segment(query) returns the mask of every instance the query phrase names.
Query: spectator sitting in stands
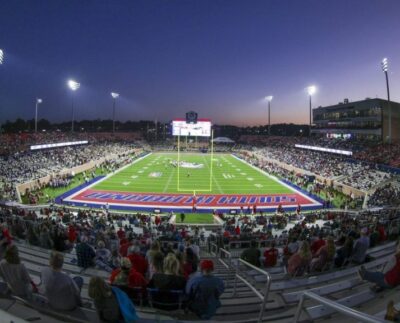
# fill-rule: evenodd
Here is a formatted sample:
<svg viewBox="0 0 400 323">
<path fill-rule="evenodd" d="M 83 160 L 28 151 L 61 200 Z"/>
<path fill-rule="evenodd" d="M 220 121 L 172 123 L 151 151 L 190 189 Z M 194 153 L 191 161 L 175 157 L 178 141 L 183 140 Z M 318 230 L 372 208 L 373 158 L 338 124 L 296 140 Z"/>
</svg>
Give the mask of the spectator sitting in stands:
<svg viewBox="0 0 400 323">
<path fill-rule="evenodd" d="M 183 276 L 179 275 L 180 264 L 174 253 L 169 253 L 164 260 L 164 273 L 160 272 L 154 273 L 148 285 L 149 288 L 155 288 L 159 290 L 152 295 L 153 306 L 163 309 L 168 310 L 173 310 L 179 308 L 180 295 L 171 293 L 171 292 L 176 291 L 182 291 L 182 296 L 186 285 L 186 281 Z"/>
<path fill-rule="evenodd" d="M 395 308 L 393 300 L 389 301 L 389 302 L 387 306 L 387 310 L 385 316 L 385 320 L 389 321 L 398 322 L 400 321 L 400 311 Z"/>
<path fill-rule="evenodd" d="M 97 246 L 99 247 L 96 250 L 96 257 L 95 262 L 98 267 L 106 271 L 111 272 L 112 268 L 111 269 L 110 264 L 111 252 L 107 249 L 105 248 L 105 244 L 103 241 L 99 241 Z"/>
<path fill-rule="evenodd" d="M 359 271 L 359 275 L 362 279 L 376 284 L 377 288 L 377 292 L 382 289 L 397 287 L 400 283 L 400 250 L 399 245 L 394 256 L 386 265 L 383 272 L 377 272 L 367 271 L 362 265 Z"/>
<path fill-rule="evenodd" d="M 148 266 L 146 259 L 144 258 L 140 252 L 140 248 L 139 245 L 135 245 L 128 248 L 128 257 L 130 260 L 134 269 L 138 272 L 145 276 L 147 272 Z"/>
<path fill-rule="evenodd" d="M 361 235 L 359 239 L 356 240 L 353 250 L 352 257 L 352 262 L 357 263 L 355 264 L 360 264 L 364 263 L 366 258 L 366 254 L 370 244 L 370 242 L 369 238 L 367 234 L 369 229 L 365 228 L 364 227 L 361 231 Z"/>
<path fill-rule="evenodd" d="M 320 248 L 326 244 L 325 240 L 323 239 L 323 235 L 321 232 L 319 235 L 319 238 L 313 242 L 312 242 L 311 246 L 311 250 L 313 257 L 317 253 Z"/>
<path fill-rule="evenodd" d="M 183 270 L 182 269 L 185 279 L 187 280 L 191 274 L 195 273 L 197 270 L 199 261 L 196 255 L 194 254 L 193 249 L 189 248 L 186 248 L 184 253 Z"/>
<path fill-rule="evenodd" d="M 271 248 L 267 249 L 264 251 L 265 263 L 265 267 L 272 267 L 276 265 L 278 257 L 279 254 L 278 249 L 275 248 L 275 242 L 273 241 L 271 245 Z"/>
<path fill-rule="evenodd" d="M 143 288 L 147 286 L 147 282 L 141 273 L 137 272 L 132 266 L 131 261 L 127 258 L 122 258 L 121 263 L 121 268 L 118 268 L 112 271 L 110 278 L 110 283 L 114 285 L 121 286 L 126 286 L 130 288 L 140 287 Z"/>
<path fill-rule="evenodd" d="M 306 241 L 304 241 L 301 246 L 300 250 L 289 258 L 288 263 L 288 267 L 287 269 L 289 274 L 293 276 L 301 276 L 307 271 L 311 261 L 312 257 L 309 243 Z"/>
<path fill-rule="evenodd" d="M 39 243 L 40 247 L 47 249 L 51 249 L 53 245 L 53 242 L 50 237 L 49 230 L 47 227 L 48 226 L 43 226 L 42 230 L 40 232 L 39 239 Z M 34 230 L 33 226 L 31 226 L 32 230 Z"/>
<path fill-rule="evenodd" d="M 353 249 L 353 238 L 350 236 L 348 236 L 345 241 L 343 246 L 336 251 L 336 256 L 334 260 L 335 264 L 335 266 L 339 268 L 346 264 L 346 260 L 351 256 Z"/>
<path fill-rule="evenodd" d="M 198 245 L 194 244 L 193 238 L 192 240 L 191 238 L 187 240 L 187 248 L 191 248 L 198 259 L 199 257 L 200 259 L 200 249 Z"/>
<path fill-rule="evenodd" d="M 52 237 L 53 242 L 53 246 L 54 250 L 61 252 L 62 252 L 66 251 L 70 249 L 70 246 L 66 244 L 67 238 L 67 237 L 65 233 L 61 228 L 57 227 L 55 227 L 54 230 Z"/>
<path fill-rule="evenodd" d="M 310 268 L 311 271 L 320 271 L 324 270 L 325 266 L 330 263 L 333 259 L 335 254 L 335 246 L 334 241 L 332 237 L 327 238 L 327 243 L 320 247 L 320 249 L 316 252 L 315 256 L 312 260 Z"/>
<path fill-rule="evenodd" d="M 183 276 L 179 275 L 180 265 L 178 260 L 174 254 L 170 253 L 165 257 L 163 266 L 164 272 L 157 272 L 153 274 L 153 276 L 148 285 L 148 287 L 153 288 L 158 288 L 162 290 L 184 290 L 186 284 L 186 280 Z"/>
<path fill-rule="evenodd" d="M 260 261 L 261 252 L 260 251 L 257 247 L 257 242 L 254 240 L 253 239 L 250 243 L 250 248 L 247 249 L 243 251 L 240 257 L 240 258 L 253 265 L 254 266 L 259 267 L 261 266 Z"/>
<path fill-rule="evenodd" d="M 111 288 L 102 278 L 98 277 L 91 277 L 88 288 L 88 295 L 93 299 L 94 303 L 98 316 L 99 320 L 102 322 L 110 322 L 110 323 L 122 321 L 122 315 L 119 309 L 119 305 L 117 300 Z"/>
<path fill-rule="evenodd" d="M 129 235 L 126 242 L 125 242 L 121 240 L 121 242 L 119 252 L 122 257 L 127 257 L 128 253 L 128 249 L 133 245 L 133 236 L 131 235 Z"/>
<path fill-rule="evenodd" d="M 0 276 L 8 286 L 12 293 L 17 296 L 29 298 L 31 295 L 33 289 L 35 290 L 36 288 L 31 279 L 25 266 L 20 261 L 17 246 L 11 245 L 7 247 L 4 258 L 0 263 Z"/>
<path fill-rule="evenodd" d="M 160 260 L 160 256 L 161 258 L 161 269 L 162 267 L 163 255 L 161 252 L 161 250 L 159 242 L 156 240 L 151 244 L 151 248 L 147 251 L 146 255 L 146 259 L 149 265 L 149 273 L 148 278 L 151 279 L 153 274 L 154 273 L 153 268 L 159 267 L 160 263 L 158 263 L 155 267 L 154 264 L 154 258 L 157 254 L 158 256 L 158 260 Z M 162 268 L 161 271 L 162 273 Z"/>
<path fill-rule="evenodd" d="M 81 288 L 83 284 L 83 280 L 82 277 L 76 277 L 72 278 L 61 271 L 63 266 L 64 258 L 60 252 L 52 251 L 50 258 L 50 267 L 43 268 L 41 274 L 41 279 L 45 295 L 47 298 L 50 306 L 56 310 L 73 310 L 82 304 L 80 294 Z"/>
<path fill-rule="evenodd" d="M 203 260 L 201 263 L 201 272 L 193 276 L 188 282 L 186 286 L 186 293 L 189 298 L 189 309 L 202 319 L 211 319 L 215 314 L 217 310 L 221 305 L 219 298 L 224 291 L 224 284 L 221 278 L 212 275 L 215 266 L 211 260 Z"/>
<path fill-rule="evenodd" d="M 88 243 L 88 239 L 85 235 L 81 238 L 81 242 L 77 244 L 76 249 L 77 260 L 78 266 L 86 269 L 94 265 L 94 259 L 96 255 L 93 249 Z"/>
</svg>

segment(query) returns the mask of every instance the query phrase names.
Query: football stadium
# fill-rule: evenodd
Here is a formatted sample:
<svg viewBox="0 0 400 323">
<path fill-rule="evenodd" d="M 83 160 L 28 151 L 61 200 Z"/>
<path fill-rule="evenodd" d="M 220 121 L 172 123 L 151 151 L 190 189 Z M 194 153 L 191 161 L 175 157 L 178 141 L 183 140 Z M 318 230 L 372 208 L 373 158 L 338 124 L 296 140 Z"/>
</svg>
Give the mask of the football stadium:
<svg viewBox="0 0 400 323">
<path fill-rule="evenodd" d="M 398 38 L 400 2 L 387 0 L 384 5 L 371 0 L 319 2 L 308 0 L 290 1 L 172 0 L 71 2 L 67 1 L 5 1 L 0 5 L 0 73 L 0 322 L 149 323 L 153 322 L 188 323 L 202 322 L 259 323 L 362 322 L 375 323 L 400 322 L 400 110 Z M 379 34 L 380 46 L 370 46 Z"/>
</svg>

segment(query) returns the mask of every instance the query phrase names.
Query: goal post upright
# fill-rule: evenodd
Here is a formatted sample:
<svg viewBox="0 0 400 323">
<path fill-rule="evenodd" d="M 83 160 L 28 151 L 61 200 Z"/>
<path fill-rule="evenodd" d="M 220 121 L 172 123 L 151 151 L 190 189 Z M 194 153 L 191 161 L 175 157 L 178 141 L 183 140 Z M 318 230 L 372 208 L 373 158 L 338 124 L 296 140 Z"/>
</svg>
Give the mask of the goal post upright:
<svg viewBox="0 0 400 323">
<path fill-rule="evenodd" d="M 178 142 L 177 147 L 178 151 L 177 156 L 177 166 L 176 164 L 177 170 L 177 188 L 179 192 L 180 190 L 180 130 L 177 137 L 178 138 Z"/>
<path fill-rule="evenodd" d="M 212 189 L 212 184 L 213 168 L 213 150 L 214 152 L 213 143 L 214 131 L 212 128 L 211 133 L 211 150 L 210 167 L 210 175 L 209 190 L 211 193 Z"/>
</svg>

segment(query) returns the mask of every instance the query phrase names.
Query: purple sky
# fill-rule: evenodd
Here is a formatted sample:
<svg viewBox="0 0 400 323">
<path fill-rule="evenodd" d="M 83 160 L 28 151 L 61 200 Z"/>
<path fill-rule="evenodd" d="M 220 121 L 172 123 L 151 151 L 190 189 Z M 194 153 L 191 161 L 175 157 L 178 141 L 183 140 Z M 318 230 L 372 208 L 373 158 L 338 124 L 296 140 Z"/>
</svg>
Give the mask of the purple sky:
<svg viewBox="0 0 400 323">
<path fill-rule="evenodd" d="M 348 97 L 350 101 L 376 96 L 386 98 L 386 90 L 380 62 L 383 57 L 388 57 L 390 64 L 391 97 L 395 101 L 400 101 L 400 0 L 337 0 L 333 1 L 273 0 L 162 0 L 123 1 L 115 0 L 3 0 L 0 4 L 0 46 L 5 52 L 5 62 L 0 67 L 0 121 L 12 120 L 18 117 L 33 118 L 35 97 L 43 98 L 39 116 L 55 121 L 70 120 L 71 93 L 66 86 L 67 78 L 75 78 L 82 86 L 75 94 L 77 119 L 111 118 L 112 101 L 109 91 L 116 91 L 122 95 L 117 102 L 117 119 L 156 119 L 164 121 L 183 116 L 186 111 L 195 110 L 202 117 L 221 124 L 256 125 L 267 123 L 266 103 L 261 101 L 265 95 L 274 95 L 272 106 L 272 122 L 308 123 L 308 99 L 304 88 L 312 83 L 319 87 L 313 102 L 314 106 L 334 104 Z"/>
</svg>

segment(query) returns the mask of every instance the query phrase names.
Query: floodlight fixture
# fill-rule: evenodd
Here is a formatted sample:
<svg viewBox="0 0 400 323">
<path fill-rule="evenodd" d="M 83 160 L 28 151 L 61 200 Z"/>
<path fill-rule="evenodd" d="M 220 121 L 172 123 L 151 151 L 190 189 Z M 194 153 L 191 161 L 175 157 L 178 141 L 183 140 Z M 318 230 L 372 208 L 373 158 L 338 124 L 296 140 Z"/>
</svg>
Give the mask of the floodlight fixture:
<svg viewBox="0 0 400 323">
<path fill-rule="evenodd" d="M 311 136 L 312 118 L 312 95 L 316 93 L 317 87 L 315 85 L 311 85 L 307 87 L 307 91 L 309 96 L 309 136 Z"/>
<path fill-rule="evenodd" d="M 119 93 L 113 92 L 111 92 L 111 96 L 115 99 L 119 97 Z"/>
<path fill-rule="evenodd" d="M 1 48 L 0 50 L 0 65 L 2 65 L 4 61 L 4 52 Z"/>
<path fill-rule="evenodd" d="M 273 97 L 271 94 L 270 96 L 266 96 L 265 99 L 270 102 L 272 101 Z"/>
<path fill-rule="evenodd" d="M 387 72 L 388 70 L 388 59 L 386 58 L 384 58 L 381 63 L 382 68 L 383 72 Z"/>
<path fill-rule="evenodd" d="M 382 69 L 385 75 L 386 84 L 387 92 L 387 96 L 388 116 L 388 133 L 387 137 L 388 139 L 388 143 L 391 144 L 392 140 L 392 111 L 390 97 L 389 81 L 388 72 L 388 59 L 384 58 L 381 63 Z"/>
<path fill-rule="evenodd" d="M 316 91 L 317 89 L 315 85 L 312 85 L 307 87 L 307 91 L 309 95 L 310 96 L 311 96 L 316 93 Z"/>
<path fill-rule="evenodd" d="M 80 87 L 80 83 L 77 82 L 73 80 L 68 80 L 68 85 L 71 90 L 74 91 L 78 90 Z"/>
</svg>

